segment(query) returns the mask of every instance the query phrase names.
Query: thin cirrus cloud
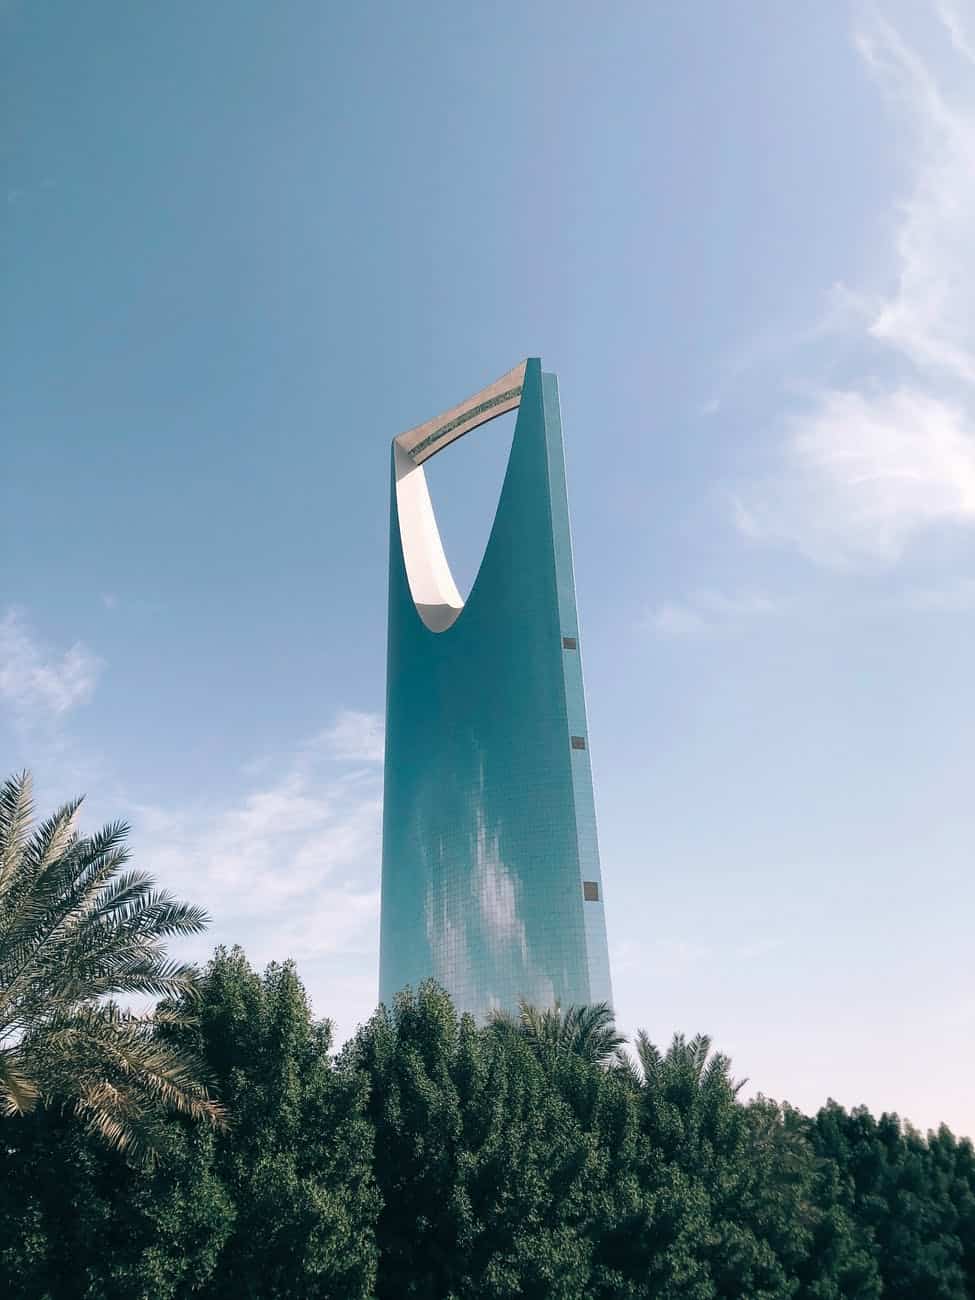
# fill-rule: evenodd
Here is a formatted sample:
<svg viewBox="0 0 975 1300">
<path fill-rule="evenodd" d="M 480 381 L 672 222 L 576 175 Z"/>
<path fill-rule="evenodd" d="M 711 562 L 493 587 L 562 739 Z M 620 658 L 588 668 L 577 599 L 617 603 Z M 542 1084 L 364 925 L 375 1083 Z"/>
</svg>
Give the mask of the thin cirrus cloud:
<svg viewBox="0 0 975 1300">
<path fill-rule="evenodd" d="M 257 969 L 272 961 L 295 959 L 316 1012 L 336 1017 L 338 1044 L 375 1008 L 378 956 L 379 872 L 382 801 L 381 765 L 361 761 L 367 744 L 352 745 L 349 713 L 340 713 L 331 727 L 286 755 L 251 766 L 243 787 L 180 804 L 162 801 L 150 804 L 127 797 L 116 773 L 103 771 L 87 782 L 90 796 L 82 812 L 84 833 L 90 832 L 103 815 L 122 816 L 129 822 L 133 867 L 150 871 L 161 888 L 208 910 L 212 923 L 203 935 L 176 941 L 176 953 L 184 959 L 206 962 L 215 945 L 241 945 Z M 362 737 L 374 731 L 361 722 Z"/>
<path fill-rule="evenodd" d="M 43 724 L 59 719 L 92 694 L 103 666 L 102 661 L 79 641 L 62 651 L 48 644 L 37 635 L 22 611 L 11 607 L 0 620 L 0 700 L 10 711 L 17 723 L 22 725 Z"/>
<path fill-rule="evenodd" d="M 313 748 L 326 756 L 343 761 L 372 763 L 382 761 L 384 754 L 384 728 L 381 716 L 374 713 L 345 710 L 338 714 L 333 725 L 320 733 L 313 743 Z"/>
<path fill-rule="evenodd" d="M 129 819 L 134 865 L 149 869 L 163 887 L 208 909 L 214 921 L 206 935 L 179 944 L 186 956 L 204 960 L 215 943 L 242 943 L 255 964 L 291 957 L 302 961 L 309 993 L 318 1007 L 334 1007 L 337 989 L 344 991 L 344 1033 L 371 1011 L 375 996 L 381 806 L 382 719 L 376 714 L 346 710 L 308 743 L 300 744 L 268 774 L 269 764 L 263 762 L 249 789 L 181 807 L 141 804 L 123 796 L 117 776 L 86 750 L 83 775 L 74 771 L 69 714 L 92 694 L 104 664 L 79 641 L 63 649 L 41 639 L 24 612 L 11 608 L 0 619 L 0 705 L 18 730 L 29 738 L 34 757 L 44 754 L 46 776 L 73 788 L 82 775 L 94 806 Z"/>
<path fill-rule="evenodd" d="M 655 633 L 661 637 L 680 638 L 697 637 L 713 633 L 735 621 L 770 615 L 781 611 L 781 604 L 760 593 L 744 592 L 731 595 L 715 591 L 703 590 L 684 599 L 664 601 L 653 610 L 650 616 L 650 624 Z"/>
<path fill-rule="evenodd" d="M 975 322 L 970 289 L 975 272 L 975 91 L 961 99 L 876 11 L 856 31 L 856 46 L 867 68 L 905 126 L 913 165 L 908 192 L 899 198 L 895 212 L 891 291 L 882 297 L 840 287 L 846 303 L 856 305 L 836 323 L 835 340 L 872 345 L 886 377 L 866 372 L 858 382 L 815 390 L 786 424 L 781 473 L 745 492 L 735 504 L 738 529 L 754 539 L 788 541 L 817 561 L 838 565 L 895 562 L 914 539 L 934 526 L 975 527 Z M 944 0 L 936 6 L 945 57 L 975 66 L 975 44 L 958 6 Z M 975 85 L 970 66 L 964 84 Z"/>
<path fill-rule="evenodd" d="M 207 908 L 215 920 L 205 937 L 188 945 L 202 959 L 215 943 L 242 943 L 255 964 L 291 957 L 307 962 L 340 962 L 344 979 L 357 958 L 374 977 L 382 794 L 379 769 L 338 768 L 322 744 L 301 745 L 275 776 L 215 807 L 209 804 L 175 810 L 160 806 L 129 805 L 138 865 L 148 868 L 168 889 Z M 317 1003 L 320 992 L 309 978 L 309 991 Z"/>
</svg>

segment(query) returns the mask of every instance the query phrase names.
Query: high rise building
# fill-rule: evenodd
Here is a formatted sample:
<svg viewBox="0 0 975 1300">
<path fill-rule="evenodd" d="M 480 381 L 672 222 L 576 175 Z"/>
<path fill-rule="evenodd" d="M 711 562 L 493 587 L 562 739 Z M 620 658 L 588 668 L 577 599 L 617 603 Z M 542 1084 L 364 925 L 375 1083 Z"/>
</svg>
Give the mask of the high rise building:
<svg viewBox="0 0 975 1300">
<path fill-rule="evenodd" d="M 383 837 L 380 998 L 388 1004 L 400 988 L 433 976 L 451 993 L 458 1008 L 482 1018 L 494 1008 L 514 1009 L 520 997 L 540 1006 L 612 1002 L 574 583 L 557 381 L 531 358 L 467 401 L 392 440 L 385 786 Z M 443 550 L 422 463 L 477 427 L 516 407 L 518 414 L 499 504 L 481 565 L 466 603 L 459 595 Z"/>
</svg>

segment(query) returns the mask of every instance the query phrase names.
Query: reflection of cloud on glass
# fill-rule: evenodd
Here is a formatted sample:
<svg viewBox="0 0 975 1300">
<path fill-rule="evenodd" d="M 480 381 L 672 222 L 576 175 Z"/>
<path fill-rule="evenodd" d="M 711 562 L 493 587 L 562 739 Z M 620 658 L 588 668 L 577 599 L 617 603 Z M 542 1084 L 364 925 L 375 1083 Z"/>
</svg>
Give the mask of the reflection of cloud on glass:
<svg viewBox="0 0 975 1300">
<path fill-rule="evenodd" d="M 511 1002 L 510 991 L 486 986 L 486 972 L 509 972 L 520 996 L 532 1002 L 547 1005 L 555 1000 L 554 985 L 532 958 L 524 917 L 523 885 L 516 870 L 505 863 L 501 847 L 500 825 L 490 826 L 485 808 L 485 782 L 482 768 L 468 823 L 473 828 L 467 838 L 464 863 L 450 862 L 444 841 L 439 841 L 434 851 L 424 852 L 427 886 L 424 904 L 425 929 L 435 979 L 460 993 L 458 1001 L 482 1017 Z"/>
<path fill-rule="evenodd" d="M 451 873 L 444 870 L 444 850 L 442 840 L 436 847 L 436 863 L 424 863 L 427 885 L 424 906 L 425 931 L 433 962 L 433 978 L 446 987 L 453 987 L 455 980 L 465 984 L 471 983 L 473 974 L 467 938 L 467 923 L 459 908 L 457 894 L 444 887 Z"/>
<path fill-rule="evenodd" d="M 526 965 L 529 961 L 527 937 L 525 926 L 519 915 L 520 883 L 502 862 L 497 833 L 490 834 L 487 827 L 482 802 L 476 811 L 472 888 L 479 905 L 484 927 L 496 948 L 509 944 L 517 949 Z"/>
</svg>

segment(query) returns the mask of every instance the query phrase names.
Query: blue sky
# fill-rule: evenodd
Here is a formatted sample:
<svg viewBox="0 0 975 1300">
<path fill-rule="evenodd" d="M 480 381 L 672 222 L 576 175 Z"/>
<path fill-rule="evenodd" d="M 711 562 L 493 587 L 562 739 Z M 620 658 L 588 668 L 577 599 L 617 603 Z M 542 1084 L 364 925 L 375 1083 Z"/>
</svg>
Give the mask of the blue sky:
<svg viewBox="0 0 975 1300">
<path fill-rule="evenodd" d="M 79 5 L 1 0 L 0 57 L 7 101 L 2 119 L 0 729 L 5 770 L 32 767 L 42 808 L 87 790 L 84 825 L 128 817 L 137 861 L 216 918 L 205 943 L 241 941 L 257 962 L 294 954 L 319 1010 L 347 1036 L 376 1000 L 388 439 L 461 399 L 529 354 L 560 375 L 611 950 L 620 1021 L 664 1041 L 675 1029 L 710 1032 L 754 1088 L 812 1109 L 830 1096 L 975 1133 L 970 1081 L 975 1068 L 973 631 L 975 627 L 975 10 L 961 0 L 864 5 L 499 3 L 493 6 L 289 3 Z M 430 466 L 449 552 L 469 584 L 491 519 L 511 426 L 498 421 Z"/>
</svg>

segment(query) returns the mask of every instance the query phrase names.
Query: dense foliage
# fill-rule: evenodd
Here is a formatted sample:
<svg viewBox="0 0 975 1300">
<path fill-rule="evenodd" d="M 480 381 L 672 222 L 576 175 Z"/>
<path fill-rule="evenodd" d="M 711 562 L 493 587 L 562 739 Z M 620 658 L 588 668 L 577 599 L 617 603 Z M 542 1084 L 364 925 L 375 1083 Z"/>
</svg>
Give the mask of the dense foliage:
<svg viewBox="0 0 975 1300">
<path fill-rule="evenodd" d="M 176 1298 L 455 1300 L 628 1300 L 840 1300 L 960 1300 L 975 1296 L 975 1152 L 944 1129 L 924 1138 L 896 1119 L 829 1105 L 812 1118 L 765 1099 L 742 1103 L 728 1063 L 704 1038 L 676 1038 L 665 1053 L 639 1037 L 635 1060 L 616 1056 L 611 1024 L 597 1011 L 566 1017 L 525 1013 L 481 1028 L 456 1014 L 446 993 L 430 984 L 381 1009 L 336 1056 L 325 1024 L 315 1022 L 294 968 L 276 965 L 257 976 L 240 951 L 218 951 L 198 982 L 194 1026 L 164 1023 L 157 1032 L 166 1045 L 200 1055 L 233 1121 L 225 1132 L 175 1114 L 168 1119 L 166 1149 L 153 1170 L 131 1164 L 53 1103 L 0 1121 L 0 1292 L 27 1300 L 166 1300 Z"/>
</svg>

